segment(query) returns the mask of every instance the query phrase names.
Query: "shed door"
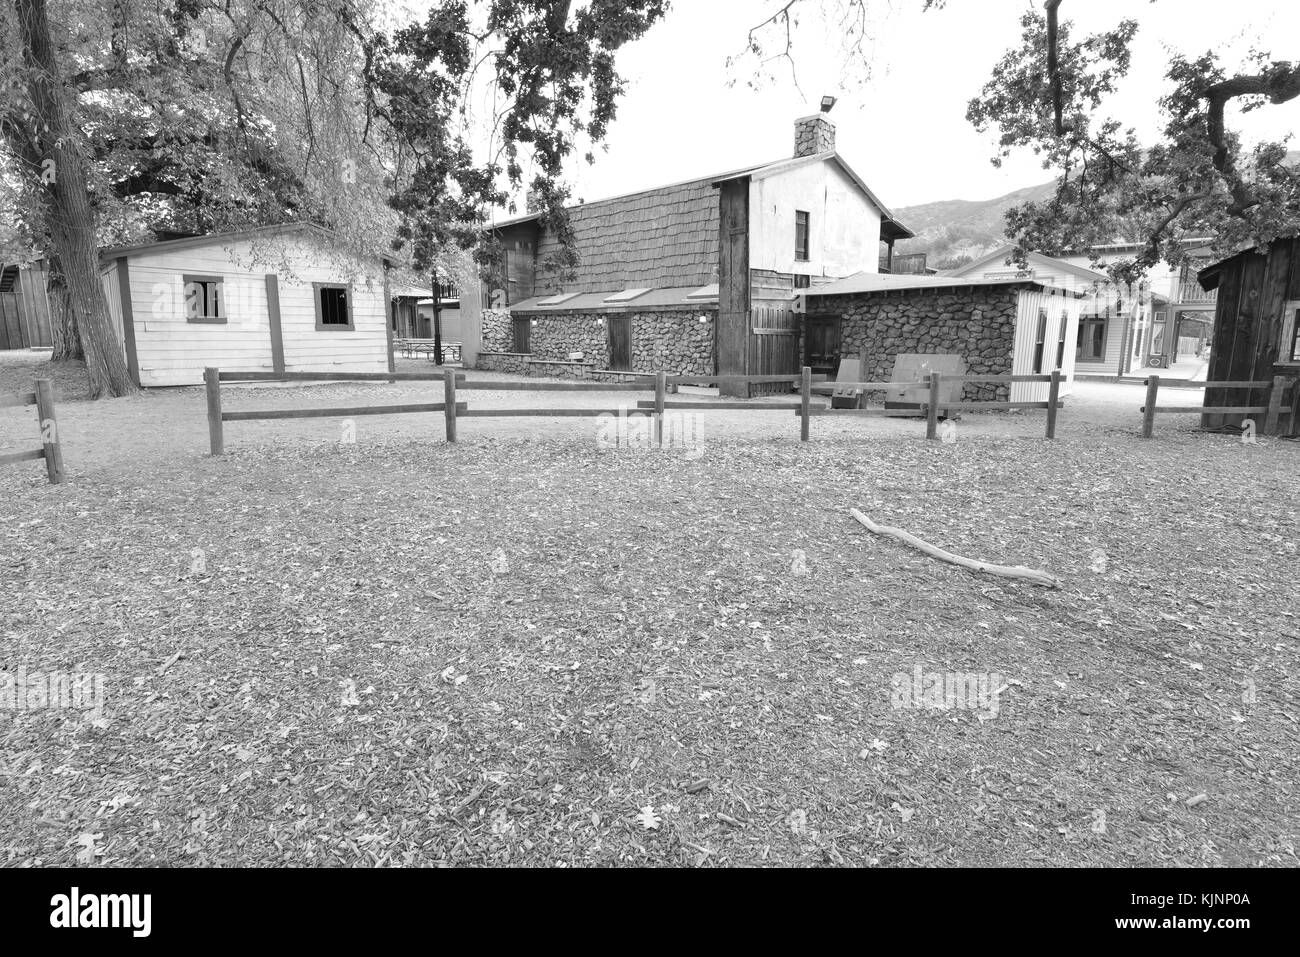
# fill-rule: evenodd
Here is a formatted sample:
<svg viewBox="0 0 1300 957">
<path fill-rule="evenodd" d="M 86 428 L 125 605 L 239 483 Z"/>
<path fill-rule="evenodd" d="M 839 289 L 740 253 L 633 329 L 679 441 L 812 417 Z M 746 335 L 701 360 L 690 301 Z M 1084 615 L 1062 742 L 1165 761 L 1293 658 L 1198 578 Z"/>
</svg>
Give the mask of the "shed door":
<svg viewBox="0 0 1300 957">
<path fill-rule="evenodd" d="M 531 353 L 530 338 L 531 322 L 527 316 L 513 316 L 512 320 L 513 328 L 513 352 L 518 353 Z"/>
<path fill-rule="evenodd" d="M 631 371 L 631 316 L 610 316 L 608 321 L 609 335 L 609 369 L 617 371 Z"/>
<path fill-rule="evenodd" d="M 814 373 L 832 375 L 836 374 L 840 357 L 841 331 L 841 320 L 839 316 L 815 316 L 811 315 L 806 318 L 805 363 Z"/>
</svg>

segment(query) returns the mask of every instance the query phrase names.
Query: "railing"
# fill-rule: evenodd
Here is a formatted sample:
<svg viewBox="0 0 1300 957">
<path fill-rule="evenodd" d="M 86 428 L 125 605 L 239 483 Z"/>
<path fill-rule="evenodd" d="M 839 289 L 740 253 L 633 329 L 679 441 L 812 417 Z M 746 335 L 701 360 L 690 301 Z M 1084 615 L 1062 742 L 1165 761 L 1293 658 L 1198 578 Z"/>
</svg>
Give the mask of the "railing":
<svg viewBox="0 0 1300 957">
<path fill-rule="evenodd" d="M 204 370 L 211 455 L 224 454 L 224 423 L 230 421 L 359 416 L 443 411 L 447 443 L 456 443 L 460 418 L 485 417 L 594 417 L 623 415 L 625 411 L 606 408 L 475 408 L 457 399 L 460 391 L 609 392 L 646 392 L 648 384 L 636 382 L 566 382 L 562 383 L 472 380 L 450 369 L 440 375 L 413 373 L 329 373 L 223 372 L 211 367 Z M 840 410 L 812 406 L 813 380 L 811 368 L 804 367 L 799 375 L 680 375 L 654 374 L 654 399 L 637 401 L 637 409 L 653 413 L 653 445 L 662 448 L 664 412 L 677 410 L 775 412 L 792 411 L 800 417 L 800 441 L 809 442 L 812 416 L 916 416 L 918 412 L 927 418 L 927 439 L 937 439 L 939 410 L 1046 409 L 1047 415 L 1046 438 L 1055 438 L 1061 376 L 1059 371 L 1045 376 L 944 376 L 932 373 L 925 381 L 878 383 L 834 383 L 837 388 L 876 390 L 928 386 L 928 401 L 915 410 Z M 431 381 L 443 381 L 443 402 L 396 405 L 225 412 L 222 405 L 220 382 L 295 381 L 341 381 L 366 382 Z M 694 384 L 757 384 L 799 386 L 797 402 L 733 402 L 668 401 L 669 386 Z M 1050 383 L 1049 398 L 1046 402 L 942 402 L 939 397 L 944 382 L 983 383 Z"/>
<path fill-rule="evenodd" d="M 1198 282 L 1179 282 L 1176 289 L 1178 303 L 1202 303 L 1211 304 L 1217 301 L 1217 289 L 1208 291 L 1204 290 Z"/>
<path fill-rule="evenodd" d="M 1270 381 L 1221 381 L 1163 380 L 1158 376 L 1151 376 L 1146 380 L 1147 392 L 1144 406 L 1140 410 L 1143 415 L 1142 438 L 1152 438 L 1155 416 L 1159 413 L 1172 413 L 1214 415 L 1265 415 L 1264 434 L 1271 435 L 1278 434 L 1283 408 L 1284 397 L 1289 381 L 1286 377 L 1276 376 Z M 1158 394 L 1161 387 L 1190 390 L 1218 389 L 1233 390 L 1269 390 L 1268 401 L 1263 405 L 1207 406 L 1158 406 Z"/>
<path fill-rule="evenodd" d="M 34 392 L 0 396 L 0 408 L 36 406 L 42 444 L 42 448 L 12 453 L 0 453 L 0 465 L 7 465 L 23 461 L 44 459 L 46 466 L 48 480 L 52 484 L 60 484 L 65 478 L 63 467 L 62 452 L 59 440 L 51 379 L 36 379 Z"/>
</svg>

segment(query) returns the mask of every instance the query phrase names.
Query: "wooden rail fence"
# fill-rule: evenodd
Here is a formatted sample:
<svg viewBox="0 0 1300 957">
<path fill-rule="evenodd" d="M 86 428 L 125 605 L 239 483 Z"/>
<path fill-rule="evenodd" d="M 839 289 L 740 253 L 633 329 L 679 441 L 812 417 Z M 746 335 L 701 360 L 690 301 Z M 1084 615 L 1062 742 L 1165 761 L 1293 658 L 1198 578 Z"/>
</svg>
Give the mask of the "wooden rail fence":
<svg viewBox="0 0 1300 957">
<path fill-rule="evenodd" d="M 224 454 L 224 422 L 232 421 L 359 416 L 443 411 L 448 443 L 456 443 L 460 418 L 546 417 L 597 417 L 620 414 L 625 410 L 606 408 L 476 408 L 457 399 L 461 391 L 586 392 L 646 392 L 646 382 L 533 382 L 468 380 L 464 374 L 449 369 L 440 374 L 400 373 L 317 373 L 223 372 L 209 367 L 205 372 L 211 455 Z M 1054 438 L 1059 401 L 1060 374 L 1033 376 L 945 376 L 933 374 L 924 381 L 899 383 L 835 383 L 835 387 L 871 390 L 918 386 L 929 387 L 929 401 L 916 409 L 872 410 L 839 410 L 811 405 L 814 392 L 811 368 L 804 367 L 799 375 L 684 375 L 653 374 L 654 400 L 638 400 L 636 408 L 653 414 L 653 445 L 662 446 L 664 412 L 677 410 L 708 411 L 793 412 L 800 417 L 800 440 L 810 441 L 812 417 L 825 416 L 927 417 L 927 439 L 937 439 L 940 410 L 1047 409 L 1047 438 Z M 396 405 L 227 412 L 222 409 L 221 382 L 296 381 L 376 382 L 441 380 L 444 386 L 443 402 Z M 1047 402 L 941 402 L 939 398 L 942 381 L 989 383 L 1038 382 L 1051 384 Z M 797 399 L 789 402 L 715 401 L 668 400 L 669 386 L 684 385 L 754 384 L 798 387 Z"/>
<path fill-rule="evenodd" d="M 1284 396 L 1289 383 L 1294 381 L 1282 376 L 1275 376 L 1272 380 L 1246 381 L 1227 380 L 1202 382 L 1187 380 L 1163 380 L 1156 374 L 1145 380 L 1147 389 L 1145 403 L 1140 410 L 1143 415 L 1142 438 L 1153 438 L 1155 416 L 1160 413 L 1176 413 L 1210 415 L 1265 415 L 1263 434 L 1272 435 L 1278 434 L 1283 408 Z M 1267 404 L 1208 406 L 1158 406 L 1160 388 L 1191 390 L 1220 389 L 1245 390 L 1270 390 Z"/>
<path fill-rule="evenodd" d="M 0 466 L 30 460 L 44 459 L 49 483 L 60 484 L 65 478 L 51 379 L 36 379 L 34 392 L 0 396 L 0 408 L 36 406 L 42 444 L 42 448 L 12 453 L 0 453 Z"/>
</svg>

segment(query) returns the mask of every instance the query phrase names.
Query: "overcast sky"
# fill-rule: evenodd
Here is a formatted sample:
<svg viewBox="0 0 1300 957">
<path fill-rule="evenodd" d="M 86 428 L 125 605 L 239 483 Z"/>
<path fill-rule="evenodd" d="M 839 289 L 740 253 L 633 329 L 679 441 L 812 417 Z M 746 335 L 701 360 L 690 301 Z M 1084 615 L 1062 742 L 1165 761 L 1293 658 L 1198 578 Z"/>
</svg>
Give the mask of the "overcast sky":
<svg viewBox="0 0 1300 957">
<path fill-rule="evenodd" d="M 876 0 L 870 81 L 845 88 L 836 43 L 818 23 L 802 24 L 795 52 L 801 95 L 784 66 L 775 67 L 776 80 L 757 91 L 749 88 L 750 66 L 727 67 L 727 57 L 742 52 L 747 30 L 783 4 L 773 0 L 676 0 L 672 12 L 643 39 L 621 52 L 620 68 L 630 83 L 607 141 L 608 152 L 598 153 L 595 166 L 573 163 L 574 196 L 591 200 L 788 156 L 792 150 L 792 120 L 815 111 L 823 92 L 840 97 L 832 117 L 838 128 L 838 149 L 889 207 L 937 200 L 988 198 L 1053 178 L 1030 156 L 1017 157 L 999 170 L 991 166 L 992 145 L 965 121 L 966 104 L 988 78 L 993 64 L 1017 39 L 1026 0 L 949 0 L 949 9 L 920 14 L 921 0 Z M 1134 48 L 1133 67 L 1118 102 L 1123 118 L 1151 140 L 1159 126 L 1157 105 L 1169 51 L 1202 52 L 1210 48 L 1241 54 L 1254 42 L 1280 59 L 1300 59 L 1300 3 L 1225 0 L 1066 0 L 1061 11 L 1086 31 L 1108 27 L 1128 15 L 1142 24 Z M 1281 137 L 1300 126 L 1300 101 L 1238 117 L 1235 125 L 1250 140 Z M 804 0 L 811 13 L 819 0 Z"/>
</svg>

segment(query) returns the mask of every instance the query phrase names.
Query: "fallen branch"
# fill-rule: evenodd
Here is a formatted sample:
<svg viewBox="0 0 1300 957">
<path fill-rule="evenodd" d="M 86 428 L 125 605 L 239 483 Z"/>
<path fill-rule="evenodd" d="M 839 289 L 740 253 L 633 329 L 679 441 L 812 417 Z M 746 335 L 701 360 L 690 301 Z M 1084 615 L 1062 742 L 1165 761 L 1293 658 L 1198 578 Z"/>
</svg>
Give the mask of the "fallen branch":
<svg viewBox="0 0 1300 957">
<path fill-rule="evenodd" d="M 997 576 L 1027 581 L 1050 588 L 1060 588 L 1062 584 L 1058 579 L 1046 573 L 1021 566 L 1004 566 L 968 559 L 945 551 L 899 529 L 876 524 L 854 507 L 849 513 L 871 533 L 897 539 L 937 559 L 975 571 Z"/>
</svg>

